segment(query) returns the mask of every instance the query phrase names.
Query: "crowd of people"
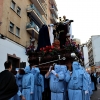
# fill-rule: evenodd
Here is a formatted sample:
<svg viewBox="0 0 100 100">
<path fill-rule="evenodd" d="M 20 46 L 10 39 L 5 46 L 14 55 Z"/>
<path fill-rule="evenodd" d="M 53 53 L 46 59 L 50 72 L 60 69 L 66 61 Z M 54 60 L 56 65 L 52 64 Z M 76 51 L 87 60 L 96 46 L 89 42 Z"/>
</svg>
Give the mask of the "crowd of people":
<svg viewBox="0 0 100 100">
<path fill-rule="evenodd" d="M 44 82 L 44 78 L 47 79 L 49 79 L 49 85 L 51 93 L 51 100 L 90 100 L 90 98 L 93 92 L 93 90 L 97 90 L 96 83 L 96 74 L 94 73 L 90 73 L 90 71 L 86 71 L 82 65 L 77 61 L 73 61 L 72 66 L 72 71 L 70 71 L 68 70 L 66 65 L 62 65 L 56 64 L 54 66 L 50 66 L 50 67 L 44 77 L 40 72 L 39 68 L 32 66 L 33 67 L 27 66 L 24 68 L 24 72 L 26 73 L 20 74 L 20 69 L 17 68 L 16 71 L 18 72 L 13 77 L 11 72 L 11 76 L 7 76 L 7 73 L 9 73 L 9 75 L 12 68 L 12 67 L 10 62 L 5 62 L 5 71 L 1 72 L 0 75 L 2 74 L 2 81 L 0 76 L 0 96 L 0 100 L 42 100 L 42 93 L 43 93 L 45 89 Z M 15 76 L 16 82 L 14 79 Z M 9 79 L 7 78 L 10 77 Z M 5 87 L 2 87 L 3 86 Z"/>
</svg>

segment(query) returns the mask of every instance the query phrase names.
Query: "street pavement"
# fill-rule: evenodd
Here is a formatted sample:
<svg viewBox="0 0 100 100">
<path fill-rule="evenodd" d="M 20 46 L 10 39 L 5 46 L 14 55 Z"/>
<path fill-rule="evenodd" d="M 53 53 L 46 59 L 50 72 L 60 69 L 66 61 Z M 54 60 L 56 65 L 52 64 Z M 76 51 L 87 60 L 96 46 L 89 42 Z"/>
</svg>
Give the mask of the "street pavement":
<svg viewBox="0 0 100 100">
<path fill-rule="evenodd" d="M 93 95 L 91 96 L 91 100 L 100 100 L 100 84 L 97 86 L 98 90 L 93 92 Z"/>
</svg>

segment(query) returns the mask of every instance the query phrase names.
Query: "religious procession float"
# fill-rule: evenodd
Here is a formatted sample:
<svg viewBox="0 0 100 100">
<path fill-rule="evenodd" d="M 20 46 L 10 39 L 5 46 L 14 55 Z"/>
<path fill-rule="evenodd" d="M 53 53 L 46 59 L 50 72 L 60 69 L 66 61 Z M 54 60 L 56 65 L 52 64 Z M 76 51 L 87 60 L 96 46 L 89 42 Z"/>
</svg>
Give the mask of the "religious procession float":
<svg viewBox="0 0 100 100">
<path fill-rule="evenodd" d="M 33 66 L 39 67 L 40 70 L 42 74 L 45 74 L 49 68 L 51 64 L 52 65 L 56 63 L 63 64 L 67 65 L 68 69 L 71 70 L 71 66 L 73 61 L 73 59 L 78 59 L 81 64 L 83 64 L 84 59 L 81 51 L 80 50 L 80 46 L 74 42 L 72 38 L 73 38 L 72 36 L 71 29 L 71 25 L 73 21 L 73 20 L 66 19 L 66 18 L 64 15 L 62 20 L 61 16 L 59 19 L 59 22 L 55 23 L 56 24 L 44 25 L 42 26 L 39 31 L 38 41 L 38 45 L 36 49 L 35 48 L 35 44 L 34 46 L 35 40 L 34 38 L 31 42 L 31 44 L 30 46 L 26 48 L 26 54 L 28 57 L 29 58 L 28 61 L 30 65 L 33 64 L 35 65 Z"/>
</svg>

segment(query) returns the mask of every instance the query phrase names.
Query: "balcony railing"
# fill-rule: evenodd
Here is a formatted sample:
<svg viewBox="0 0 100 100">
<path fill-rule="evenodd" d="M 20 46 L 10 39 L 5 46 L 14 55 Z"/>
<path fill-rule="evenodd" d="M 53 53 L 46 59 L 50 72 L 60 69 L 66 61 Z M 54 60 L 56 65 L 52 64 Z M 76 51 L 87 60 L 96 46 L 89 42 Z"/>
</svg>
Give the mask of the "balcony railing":
<svg viewBox="0 0 100 100">
<path fill-rule="evenodd" d="M 53 23 L 56 23 L 57 21 L 56 17 L 55 17 L 53 13 L 50 18 Z"/>
<path fill-rule="evenodd" d="M 91 51 L 92 50 L 92 46 L 88 48 L 88 51 Z"/>
<path fill-rule="evenodd" d="M 26 29 L 33 28 L 38 32 L 39 32 L 39 28 L 33 21 L 28 23 L 27 22 Z"/>
<path fill-rule="evenodd" d="M 89 55 L 89 59 L 93 59 L 93 54 L 91 55 Z"/>
<path fill-rule="evenodd" d="M 39 32 L 39 28 L 33 21 L 28 23 L 27 22 L 26 28 L 27 32 L 31 35 L 35 37 L 34 38 L 38 39 Z"/>
<path fill-rule="evenodd" d="M 38 9 L 41 14 L 41 15 L 45 15 L 45 13 L 46 13 L 44 8 L 42 4 L 42 2 L 43 0 L 42 1 L 38 0 L 31 0 L 31 2 L 37 7 L 35 8 L 39 8 Z"/>
<path fill-rule="evenodd" d="M 51 4 L 54 4 L 55 5 L 55 9 L 58 11 L 56 2 L 54 1 L 56 0 L 50 0 Z"/>
<path fill-rule="evenodd" d="M 46 1 L 45 4 L 43 1 L 45 1 L 45 0 L 38 0 L 40 3 L 46 15 L 46 11 L 47 7 L 44 5 L 46 5 Z"/>
<path fill-rule="evenodd" d="M 42 24 L 46 24 L 46 22 L 40 13 L 37 9 L 34 4 L 32 4 L 28 6 L 27 11 L 28 12 L 32 13 L 33 17 L 37 20 L 38 23 L 42 25 Z"/>
<path fill-rule="evenodd" d="M 89 66 L 94 66 L 94 62 L 90 63 L 89 62 Z"/>
<path fill-rule="evenodd" d="M 57 19 L 58 17 L 58 16 L 57 12 L 54 7 L 50 7 L 50 9 L 53 15 L 54 13 L 56 17 Z"/>
</svg>

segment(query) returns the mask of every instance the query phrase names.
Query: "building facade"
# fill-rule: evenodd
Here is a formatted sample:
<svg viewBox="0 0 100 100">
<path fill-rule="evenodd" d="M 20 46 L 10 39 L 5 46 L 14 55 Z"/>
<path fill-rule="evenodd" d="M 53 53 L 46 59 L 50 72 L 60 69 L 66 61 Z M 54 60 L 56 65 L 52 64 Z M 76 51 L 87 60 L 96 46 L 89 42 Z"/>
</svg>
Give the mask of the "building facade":
<svg viewBox="0 0 100 100">
<path fill-rule="evenodd" d="M 89 59 L 88 57 L 89 61 L 89 66 L 94 66 L 94 59 L 93 52 L 92 39 L 90 38 L 87 43 L 88 53 Z"/>
<path fill-rule="evenodd" d="M 92 66 L 100 66 L 100 42 L 99 44 L 100 40 L 100 35 L 94 35 L 96 36 L 91 36 L 90 40 L 87 42 L 88 51 L 89 59 L 89 65 Z"/>
<path fill-rule="evenodd" d="M 27 64 L 28 66 L 27 57 L 25 54 L 26 47 L 30 45 L 30 41 L 34 38 L 35 38 L 35 45 L 37 45 L 38 36 L 39 34 L 39 30 L 43 24 L 47 24 L 47 25 L 51 23 L 55 23 L 55 21 L 52 21 L 50 16 L 53 14 L 57 17 L 56 13 L 55 12 L 55 8 L 57 11 L 57 6 L 55 1 L 53 0 L 0 0 L 0 22 L 2 22 L 2 24 L 0 26 L 0 36 L 2 35 L 7 38 L 6 39 L 2 38 L 0 38 L 0 67 L 1 65 L 0 70 L 1 71 L 4 69 L 3 64 L 6 60 L 11 60 L 14 68 L 19 67 L 21 66 L 23 62 L 26 62 L 26 66 Z M 56 6 L 52 6 L 50 9 L 50 5 L 54 5 Z M 16 66 L 15 64 L 14 66 L 14 62 L 17 62 Z M 52 11 L 51 9 L 52 7 Z"/>
<path fill-rule="evenodd" d="M 89 63 L 88 54 L 88 49 L 86 44 L 82 44 L 80 48 L 81 48 L 82 53 L 84 57 L 84 66 L 85 68 L 89 67 Z"/>
<path fill-rule="evenodd" d="M 57 22 L 58 17 L 58 13 L 56 12 L 58 12 L 57 5 L 55 1 L 56 0 L 48 0 L 48 5 L 49 3 L 48 8 L 48 19 L 49 19 L 51 20 L 47 22 L 49 23 L 53 23 L 53 24 Z"/>
</svg>

